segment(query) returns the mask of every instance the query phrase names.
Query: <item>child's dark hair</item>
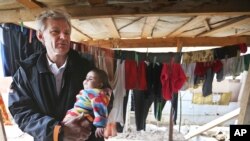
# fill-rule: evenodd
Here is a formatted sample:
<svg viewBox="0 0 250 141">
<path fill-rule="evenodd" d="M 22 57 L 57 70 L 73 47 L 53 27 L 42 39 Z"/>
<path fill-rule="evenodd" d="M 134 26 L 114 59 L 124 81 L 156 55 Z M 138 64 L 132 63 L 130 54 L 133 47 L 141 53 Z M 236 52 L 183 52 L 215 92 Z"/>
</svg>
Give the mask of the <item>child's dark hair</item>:
<svg viewBox="0 0 250 141">
<path fill-rule="evenodd" d="M 111 90 L 111 87 L 109 83 L 108 76 L 106 72 L 100 69 L 96 68 L 95 68 L 90 71 L 94 72 L 97 76 L 98 75 L 99 78 L 103 84 L 101 88 L 101 89 L 106 88 L 110 88 Z M 110 113 L 113 106 L 114 97 L 113 92 L 111 94 L 110 101 L 108 105 L 108 113 Z"/>
<path fill-rule="evenodd" d="M 106 72 L 100 69 L 96 68 L 95 68 L 90 71 L 94 72 L 96 74 L 103 84 L 101 88 L 111 88 L 111 85 L 110 87 L 108 76 Z"/>
</svg>

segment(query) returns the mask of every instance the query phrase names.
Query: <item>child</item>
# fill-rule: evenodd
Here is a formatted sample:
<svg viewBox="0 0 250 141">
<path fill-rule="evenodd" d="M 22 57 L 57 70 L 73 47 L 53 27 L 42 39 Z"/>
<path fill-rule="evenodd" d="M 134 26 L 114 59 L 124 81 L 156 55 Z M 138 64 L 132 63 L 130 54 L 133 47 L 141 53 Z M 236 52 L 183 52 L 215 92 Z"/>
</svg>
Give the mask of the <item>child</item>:
<svg viewBox="0 0 250 141">
<path fill-rule="evenodd" d="M 112 110 L 108 108 L 109 102 L 111 98 L 112 92 L 111 87 L 110 87 L 107 74 L 102 70 L 98 69 L 94 69 L 87 73 L 86 79 L 83 82 L 84 89 L 80 91 L 80 92 L 76 97 L 76 101 L 73 108 L 69 110 L 68 111 L 63 121 L 63 123 L 67 123 L 71 118 L 79 115 L 82 114 L 90 121 L 94 123 L 92 124 L 96 127 L 95 134 L 96 137 L 104 137 L 104 129 L 107 123 L 108 114 L 108 110 Z"/>
</svg>

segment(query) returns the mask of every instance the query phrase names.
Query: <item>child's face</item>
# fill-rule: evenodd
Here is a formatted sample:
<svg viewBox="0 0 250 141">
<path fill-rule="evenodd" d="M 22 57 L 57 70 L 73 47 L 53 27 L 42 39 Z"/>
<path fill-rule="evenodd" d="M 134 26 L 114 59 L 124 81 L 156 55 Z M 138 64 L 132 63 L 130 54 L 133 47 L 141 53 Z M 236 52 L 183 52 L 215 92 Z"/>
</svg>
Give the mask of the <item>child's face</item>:
<svg viewBox="0 0 250 141">
<path fill-rule="evenodd" d="M 83 82 L 84 89 L 95 88 L 101 88 L 101 84 L 102 85 L 96 74 L 92 71 L 90 71 L 87 75 L 85 80 Z"/>
</svg>

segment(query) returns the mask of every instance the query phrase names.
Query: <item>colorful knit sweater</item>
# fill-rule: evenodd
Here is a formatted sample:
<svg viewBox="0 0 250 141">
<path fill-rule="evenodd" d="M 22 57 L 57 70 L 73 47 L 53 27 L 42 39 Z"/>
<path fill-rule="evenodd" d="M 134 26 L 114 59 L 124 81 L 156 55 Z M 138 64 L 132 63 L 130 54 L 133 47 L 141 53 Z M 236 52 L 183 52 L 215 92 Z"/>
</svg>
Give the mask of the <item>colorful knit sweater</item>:
<svg viewBox="0 0 250 141">
<path fill-rule="evenodd" d="M 81 90 L 79 94 L 76 97 L 76 101 L 73 108 L 68 111 L 66 117 L 67 119 L 67 116 L 77 116 L 83 113 L 87 115 L 90 115 L 94 116 L 93 125 L 97 127 L 105 127 L 107 122 L 108 115 L 108 111 L 107 107 L 109 103 L 112 91 L 109 89 L 84 89 L 86 90 Z"/>
</svg>

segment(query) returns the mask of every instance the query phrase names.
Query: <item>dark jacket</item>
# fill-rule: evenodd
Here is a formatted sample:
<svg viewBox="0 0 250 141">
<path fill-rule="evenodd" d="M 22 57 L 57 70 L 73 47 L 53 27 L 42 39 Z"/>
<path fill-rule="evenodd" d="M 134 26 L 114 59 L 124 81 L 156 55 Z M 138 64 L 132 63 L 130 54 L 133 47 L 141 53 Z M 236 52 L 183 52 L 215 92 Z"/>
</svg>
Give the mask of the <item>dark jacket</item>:
<svg viewBox="0 0 250 141">
<path fill-rule="evenodd" d="M 59 123 L 64 117 L 68 109 L 72 108 L 75 101 L 75 97 L 83 87 L 82 83 L 85 78 L 87 73 L 92 67 L 90 63 L 86 60 L 80 57 L 78 53 L 72 50 L 70 50 L 68 58 L 68 62 L 63 75 L 62 85 L 62 89 L 60 95 L 57 95 L 56 88 L 55 79 L 53 75 L 50 71 L 48 67 L 46 56 L 46 52 L 38 53 L 33 55 L 24 61 L 20 62 L 20 67 L 17 71 L 13 77 L 13 81 L 11 85 L 12 90 L 9 95 L 9 109 L 16 122 L 19 126 L 21 130 L 33 136 L 35 141 L 52 141 L 52 137 L 54 125 Z"/>
</svg>

